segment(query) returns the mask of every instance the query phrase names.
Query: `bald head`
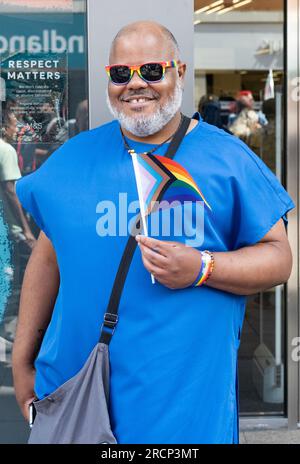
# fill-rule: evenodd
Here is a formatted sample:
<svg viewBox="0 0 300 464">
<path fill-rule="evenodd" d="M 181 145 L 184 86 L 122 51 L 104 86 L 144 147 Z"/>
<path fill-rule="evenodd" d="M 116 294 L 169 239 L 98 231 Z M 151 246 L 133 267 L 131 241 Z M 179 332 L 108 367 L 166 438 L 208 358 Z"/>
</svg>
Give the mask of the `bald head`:
<svg viewBox="0 0 300 464">
<path fill-rule="evenodd" d="M 139 21 L 123 27 L 116 36 L 112 44 L 109 62 L 111 66 L 115 65 L 114 72 L 127 73 L 126 79 L 130 79 L 123 84 L 115 81 L 111 78 L 108 80 L 107 97 L 108 106 L 115 119 L 119 120 L 123 129 L 129 133 L 141 138 L 156 134 L 173 121 L 174 125 L 179 124 L 186 66 L 180 59 L 178 45 L 176 40 L 170 31 L 158 23 L 150 21 Z M 157 63 L 161 67 L 154 67 L 155 72 L 154 79 L 147 80 L 148 73 L 153 67 L 147 65 Z M 130 76 L 127 72 L 130 68 Z"/>
<path fill-rule="evenodd" d="M 150 44 L 152 38 L 153 42 L 153 46 L 155 47 L 155 42 L 160 43 L 164 43 L 166 48 L 172 55 L 174 59 L 178 60 L 179 58 L 180 52 L 178 43 L 176 39 L 169 29 L 162 25 L 156 22 L 152 21 L 139 21 L 127 25 L 120 30 L 115 37 L 112 43 L 110 51 L 110 62 L 114 61 L 113 58 L 115 54 L 115 51 L 120 41 L 128 39 L 136 39 L 137 43 L 140 43 L 141 39 Z"/>
</svg>

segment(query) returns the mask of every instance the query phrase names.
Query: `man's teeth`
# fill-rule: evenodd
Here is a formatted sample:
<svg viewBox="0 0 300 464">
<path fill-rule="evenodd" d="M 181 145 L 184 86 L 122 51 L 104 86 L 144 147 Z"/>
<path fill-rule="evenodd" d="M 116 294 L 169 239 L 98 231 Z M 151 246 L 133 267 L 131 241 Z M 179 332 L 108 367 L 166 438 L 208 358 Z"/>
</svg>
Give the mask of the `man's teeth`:
<svg viewBox="0 0 300 464">
<path fill-rule="evenodd" d="M 143 103 L 150 100 L 146 99 L 147 98 L 140 98 L 138 99 L 133 99 L 132 98 L 131 103 L 137 104 L 135 103 Z"/>
</svg>

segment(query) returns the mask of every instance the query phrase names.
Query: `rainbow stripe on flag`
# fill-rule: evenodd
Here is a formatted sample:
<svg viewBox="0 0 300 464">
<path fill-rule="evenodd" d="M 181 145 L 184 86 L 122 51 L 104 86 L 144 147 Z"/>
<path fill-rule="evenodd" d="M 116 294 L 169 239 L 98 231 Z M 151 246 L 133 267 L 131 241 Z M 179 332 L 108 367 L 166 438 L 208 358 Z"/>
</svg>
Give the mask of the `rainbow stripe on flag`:
<svg viewBox="0 0 300 464">
<path fill-rule="evenodd" d="M 146 215 L 150 214 L 155 204 L 154 202 L 167 201 L 169 205 L 172 201 L 178 201 L 181 203 L 188 201 L 194 202 L 199 201 L 203 201 L 207 208 L 211 209 L 203 194 L 196 184 L 193 178 L 184 167 L 174 160 L 159 155 L 147 154 L 136 154 L 137 166 L 138 166 L 142 193 L 142 199 L 144 203 L 144 209 Z"/>
</svg>

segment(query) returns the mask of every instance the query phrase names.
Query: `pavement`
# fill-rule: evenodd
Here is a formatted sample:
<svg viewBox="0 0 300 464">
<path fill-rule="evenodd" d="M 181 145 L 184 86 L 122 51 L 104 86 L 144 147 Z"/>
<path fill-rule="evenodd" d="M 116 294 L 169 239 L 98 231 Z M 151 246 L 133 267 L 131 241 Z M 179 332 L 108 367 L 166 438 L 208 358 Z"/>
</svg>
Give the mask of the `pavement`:
<svg viewBox="0 0 300 464">
<path fill-rule="evenodd" d="M 262 431 L 244 431 L 240 432 L 240 444 L 300 444 L 300 430 L 293 430 L 284 429 L 280 430 L 272 431 L 274 430 Z"/>
</svg>

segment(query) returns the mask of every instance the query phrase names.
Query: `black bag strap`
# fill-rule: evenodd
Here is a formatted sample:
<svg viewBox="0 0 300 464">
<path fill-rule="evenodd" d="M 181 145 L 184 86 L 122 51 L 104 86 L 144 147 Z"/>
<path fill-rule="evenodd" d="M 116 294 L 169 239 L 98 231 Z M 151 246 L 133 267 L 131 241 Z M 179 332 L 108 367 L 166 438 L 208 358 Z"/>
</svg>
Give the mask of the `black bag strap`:
<svg viewBox="0 0 300 464">
<path fill-rule="evenodd" d="M 134 234 L 130 234 L 120 262 L 113 286 L 101 329 L 100 342 L 109 345 L 117 323 L 118 321 L 118 312 L 120 300 L 132 259 L 137 246 L 137 242 Z M 169 146 L 165 157 L 172 159 L 175 155 L 187 131 L 191 121 L 190 117 L 183 116 L 181 124 L 178 130 L 174 136 Z M 139 229 L 140 225 L 140 214 L 135 224 L 135 230 Z M 160 201 L 159 196 L 157 201 Z"/>
</svg>

